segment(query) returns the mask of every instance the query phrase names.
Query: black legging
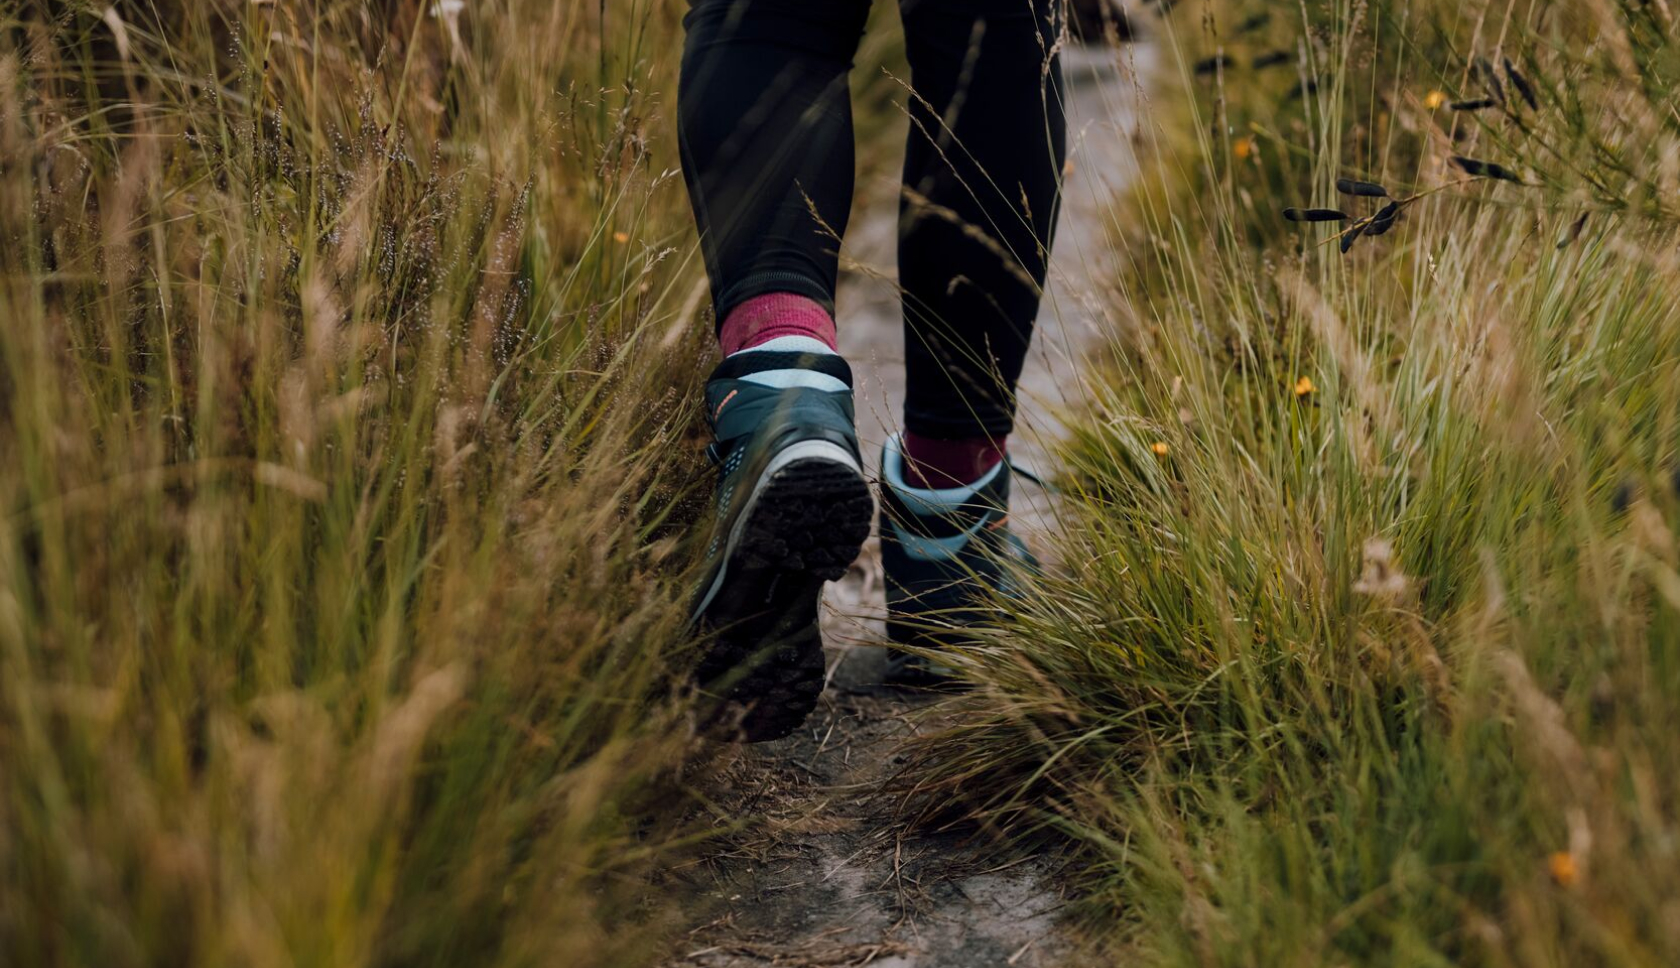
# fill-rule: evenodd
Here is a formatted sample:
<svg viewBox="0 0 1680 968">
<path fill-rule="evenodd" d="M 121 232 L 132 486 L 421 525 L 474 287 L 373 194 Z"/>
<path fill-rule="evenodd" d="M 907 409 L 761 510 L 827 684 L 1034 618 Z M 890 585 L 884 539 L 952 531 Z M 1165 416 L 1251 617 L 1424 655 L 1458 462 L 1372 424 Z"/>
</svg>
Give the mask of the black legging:
<svg viewBox="0 0 1680 968">
<path fill-rule="evenodd" d="M 904 426 L 913 433 L 938 438 L 1001 437 L 1013 428 L 1014 394 L 1039 303 L 1057 210 L 1065 141 L 1060 69 L 1055 53 L 1057 0 L 900 0 L 912 88 L 900 226 L 899 276 L 904 295 L 908 386 Z M 679 142 L 719 320 L 743 300 L 769 292 L 797 292 L 833 309 L 840 237 L 846 228 L 854 184 L 854 146 L 847 76 L 871 0 L 690 0 L 679 102 Z"/>
</svg>

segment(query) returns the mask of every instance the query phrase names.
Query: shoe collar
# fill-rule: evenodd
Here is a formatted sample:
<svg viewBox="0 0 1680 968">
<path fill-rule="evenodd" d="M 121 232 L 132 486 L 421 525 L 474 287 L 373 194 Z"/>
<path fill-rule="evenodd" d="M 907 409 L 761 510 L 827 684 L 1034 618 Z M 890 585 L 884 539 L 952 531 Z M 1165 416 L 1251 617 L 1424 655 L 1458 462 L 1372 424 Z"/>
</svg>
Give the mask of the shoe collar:
<svg viewBox="0 0 1680 968">
<path fill-rule="evenodd" d="M 902 434 L 893 434 L 884 445 L 881 465 L 883 479 L 907 511 L 919 516 L 947 515 L 959 510 L 973 507 L 976 496 L 995 487 L 1000 476 L 1008 474 L 1008 460 L 1001 461 L 985 474 L 970 484 L 948 488 L 915 488 L 906 483 L 904 467 L 905 459 L 902 449 Z"/>
</svg>

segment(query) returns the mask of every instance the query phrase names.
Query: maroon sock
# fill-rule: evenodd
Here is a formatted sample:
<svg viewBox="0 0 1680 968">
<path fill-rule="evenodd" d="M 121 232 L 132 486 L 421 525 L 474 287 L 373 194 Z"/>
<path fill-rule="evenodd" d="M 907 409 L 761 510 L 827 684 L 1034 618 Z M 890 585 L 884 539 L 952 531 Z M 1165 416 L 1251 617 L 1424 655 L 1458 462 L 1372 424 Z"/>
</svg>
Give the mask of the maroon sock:
<svg viewBox="0 0 1680 968">
<path fill-rule="evenodd" d="M 965 486 L 978 480 L 1005 459 L 1007 438 L 980 437 L 951 439 L 925 437 L 912 432 L 906 432 L 903 437 L 903 451 L 906 457 L 905 470 L 906 483 L 914 487 L 926 489 L 941 489 Z"/>
<path fill-rule="evenodd" d="M 801 336 L 817 339 L 831 350 L 836 350 L 836 327 L 832 316 L 816 301 L 797 294 L 778 292 L 753 297 L 739 304 L 730 311 L 719 330 L 719 341 L 723 354 L 727 356 L 783 336 Z"/>
</svg>

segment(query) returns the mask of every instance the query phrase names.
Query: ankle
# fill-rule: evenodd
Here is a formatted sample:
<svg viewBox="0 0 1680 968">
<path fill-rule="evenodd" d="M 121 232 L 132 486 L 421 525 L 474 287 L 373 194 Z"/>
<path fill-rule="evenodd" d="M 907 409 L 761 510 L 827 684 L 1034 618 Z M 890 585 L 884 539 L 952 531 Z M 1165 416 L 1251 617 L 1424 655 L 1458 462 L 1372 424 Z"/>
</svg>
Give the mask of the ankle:
<svg viewBox="0 0 1680 968">
<path fill-rule="evenodd" d="M 719 328 L 719 343 L 725 356 L 756 347 L 775 339 L 793 336 L 818 340 L 831 351 L 836 350 L 836 328 L 832 316 L 816 301 L 794 293 L 776 292 L 753 297 L 739 304 L 731 310 Z"/>
<path fill-rule="evenodd" d="M 903 436 L 904 480 L 909 486 L 922 489 L 944 489 L 969 485 L 982 478 L 1000 463 L 1006 455 L 1007 438 L 978 437 L 949 439 L 926 437 L 907 431 Z"/>
</svg>

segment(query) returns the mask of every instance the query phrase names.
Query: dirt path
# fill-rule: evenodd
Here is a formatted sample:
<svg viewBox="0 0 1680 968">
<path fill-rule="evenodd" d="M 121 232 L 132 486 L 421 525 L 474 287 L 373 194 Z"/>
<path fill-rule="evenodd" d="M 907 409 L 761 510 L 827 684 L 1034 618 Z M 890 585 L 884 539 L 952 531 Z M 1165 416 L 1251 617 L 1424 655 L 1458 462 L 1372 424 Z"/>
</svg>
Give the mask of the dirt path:
<svg viewBox="0 0 1680 968">
<path fill-rule="evenodd" d="M 957 833 L 929 833 L 906 828 L 886 787 L 897 768 L 896 748 L 907 737 L 938 725 L 928 696 L 880 688 L 882 587 L 878 550 L 873 539 L 847 579 L 830 586 L 824 623 L 830 654 L 830 687 L 806 728 L 783 741 L 739 750 L 714 792 L 724 814 L 763 821 L 724 839 L 695 878 L 717 916 L 687 939 L 672 965 L 735 968 L 751 966 L 876 966 L 880 968 L 968 968 L 1064 964 L 1072 948 L 1055 918 L 1064 901 L 1052 863 L 1045 858 L 1005 859 L 983 842 Z M 1059 432 L 1055 414 L 1076 402 L 1082 359 L 1111 319 L 1104 315 L 1114 260 L 1104 232 L 1109 202 L 1135 171 L 1132 150 L 1138 96 L 1131 76 L 1144 51 L 1131 47 L 1119 55 L 1078 51 L 1068 58 L 1071 166 L 1045 306 L 1022 386 L 1023 430 L 1011 443 L 1018 459 L 1044 469 L 1047 443 Z M 866 200 L 845 245 L 850 265 L 839 294 L 840 346 L 858 374 L 859 433 L 871 462 L 896 421 L 903 388 L 901 328 L 893 278 L 896 182 L 865 186 Z M 1044 495 L 1024 486 L 1012 516 L 1039 550 L 1055 511 Z"/>
</svg>

